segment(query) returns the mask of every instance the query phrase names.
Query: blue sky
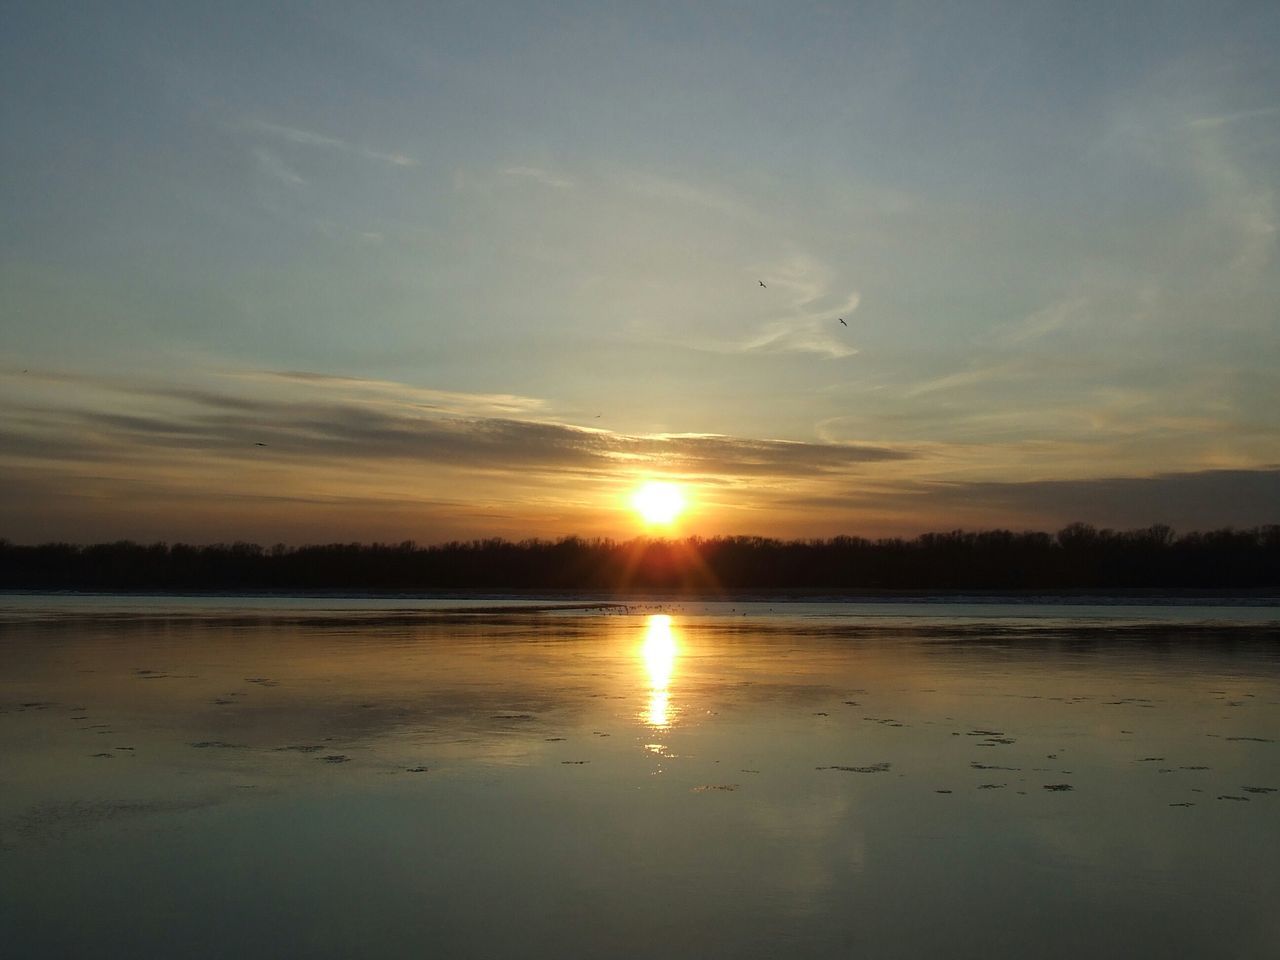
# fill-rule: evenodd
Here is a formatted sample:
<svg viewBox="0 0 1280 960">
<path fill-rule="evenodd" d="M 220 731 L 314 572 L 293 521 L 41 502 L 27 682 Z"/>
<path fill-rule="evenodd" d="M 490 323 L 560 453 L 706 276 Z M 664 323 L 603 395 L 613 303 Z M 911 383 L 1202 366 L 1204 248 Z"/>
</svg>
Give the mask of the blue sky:
<svg viewBox="0 0 1280 960">
<path fill-rule="evenodd" d="M 1185 527 L 1276 522 L 1280 490 L 1280 285 L 1276 235 L 1280 145 L 1280 12 L 1272 3 L 767 4 L 9 4 L 0 38 L 0 437 L 0 480 L 12 491 L 0 513 L 0 536 L 296 540 L 635 532 L 624 495 L 643 476 L 682 479 L 695 505 L 680 529 L 704 533 L 904 533 L 955 526 L 1170 523 Z"/>
</svg>

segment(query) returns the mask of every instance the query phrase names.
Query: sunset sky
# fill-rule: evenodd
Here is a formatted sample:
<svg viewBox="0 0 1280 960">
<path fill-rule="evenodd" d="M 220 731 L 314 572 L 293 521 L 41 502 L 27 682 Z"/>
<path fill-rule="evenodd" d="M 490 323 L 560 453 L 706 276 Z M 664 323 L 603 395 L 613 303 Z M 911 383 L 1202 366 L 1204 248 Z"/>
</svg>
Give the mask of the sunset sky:
<svg viewBox="0 0 1280 960">
<path fill-rule="evenodd" d="M 6 4 L 0 35 L 0 536 L 15 540 L 407 540 L 645 533 L 628 499 L 645 478 L 682 482 L 689 509 L 665 533 L 803 536 L 907 534 L 958 527 L 1056 528 L 1076 519 L 1119 528 L 1166 522 L 1181 530 L 1280 522 L 1280 3 L 1246 3 L 195 3 Z"/>
</svg>

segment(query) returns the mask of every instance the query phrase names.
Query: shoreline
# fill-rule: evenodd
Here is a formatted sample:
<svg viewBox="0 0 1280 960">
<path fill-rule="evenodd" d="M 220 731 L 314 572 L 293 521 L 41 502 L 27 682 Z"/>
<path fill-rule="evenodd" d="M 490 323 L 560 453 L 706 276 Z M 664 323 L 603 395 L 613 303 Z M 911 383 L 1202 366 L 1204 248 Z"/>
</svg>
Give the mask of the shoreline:
<svg viewBox="0 0 1280 960">
<path fill-rule="evenodd" d="M 681 591 L 619 591 L 518 589 L 433 589 L 419 590 L 321 589 L 311 590 L 233 589 L 112 589 L 108 590 L 0 588 L 0 602 L 7 598 L 110 598 L 295 600 L 299 601 L 336 600 L 475 602 L 514 601 L 523 604 L 542 601 L 542 607 L 565 609 L 632 606 L 649 603 L 824 603 L 954 605 L 1165 605 L 1188 606 L 1280 606 L 1280 589 L 1193 588 L 989 590 L 910 589 L 900 590 L 801 588 L 770 590 Z"/>
</svg>

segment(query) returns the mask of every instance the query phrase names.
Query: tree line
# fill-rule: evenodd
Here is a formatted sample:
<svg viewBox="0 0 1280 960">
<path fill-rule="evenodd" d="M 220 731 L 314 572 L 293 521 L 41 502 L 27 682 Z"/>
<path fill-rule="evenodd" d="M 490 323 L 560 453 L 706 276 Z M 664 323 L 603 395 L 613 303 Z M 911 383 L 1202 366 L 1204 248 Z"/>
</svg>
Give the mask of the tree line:
<svg viewBox="0 0 1280 960">
<path fill-rule="evenodd" d="M 929 533 L 911 539 L 841 536 L 825 539 L 787 540 L 743 536 L 615 541 L 572 536 L 553 541 L 486 539 L 426 545 L 341 543 L 266 547 L 244 542 L 197 545 L 122 541 L 91 545 L 56 543 L 23 546 L 0 538 L 0 589 L 256 591 L 321 590 L 390 591 L 515 590 L 622 592 L 634 591 L 905 590 L 1246 589 L 1280 588 L 1280 525 L 1177 534 L 1165 525 L 1117 532 L 1077 522 L 1055 533 L 1000 530 Z"/>
</svg>

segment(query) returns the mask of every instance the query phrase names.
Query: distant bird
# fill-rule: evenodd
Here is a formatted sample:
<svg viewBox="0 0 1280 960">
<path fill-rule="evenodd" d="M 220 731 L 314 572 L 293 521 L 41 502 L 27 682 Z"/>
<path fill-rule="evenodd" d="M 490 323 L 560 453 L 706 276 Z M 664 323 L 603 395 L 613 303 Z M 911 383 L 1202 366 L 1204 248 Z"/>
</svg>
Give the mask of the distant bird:
<svg viewBox="0 0 1280 960">
<path fill-rule="evenodd" d="M 262 447 L 268 446 L 267 445 L 267 444 L 263 442 L 255 442 L 255 446 Z"/>
<path fill-rule="evenodd" d="M 758 281 L 760 287 L 763 288 L 767 288 L 767 286 L 762 279 Z"/>
<path fill-rule="evenodd" d="M 847 327 L 848 325 L 844 319 L 843 318 L 839 318 L 839 320 L 840 324 L 845 326 Z"/>
<path fill-rule="evenodd" d="M 601 417 L 601 414 L 597 414 L 593 417 L 596 418 L 598 418 L 597 419 Z"/>
</svg>

